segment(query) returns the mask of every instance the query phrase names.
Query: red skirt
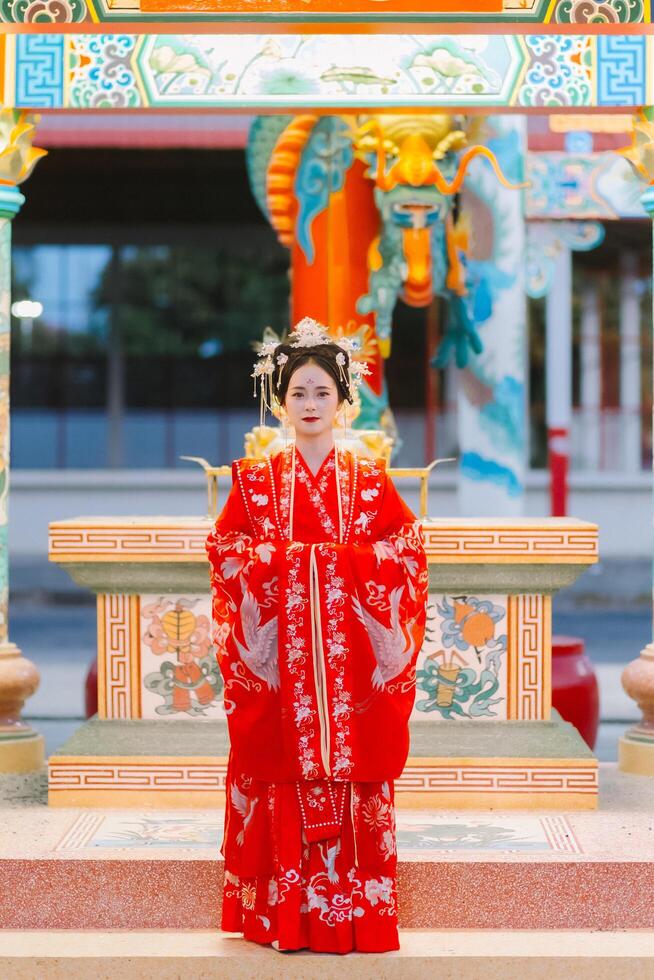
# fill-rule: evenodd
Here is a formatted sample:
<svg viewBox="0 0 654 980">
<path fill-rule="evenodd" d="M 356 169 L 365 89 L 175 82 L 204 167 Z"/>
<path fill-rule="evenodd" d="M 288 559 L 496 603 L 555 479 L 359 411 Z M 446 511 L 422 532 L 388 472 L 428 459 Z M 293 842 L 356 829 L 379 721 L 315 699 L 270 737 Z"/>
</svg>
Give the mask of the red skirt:
<svg viewBox="0 0 654 980">
<path fill-rule="evenodd" d="M 224 842 L 225 874 L 221 928 L 228 932 L 242 932 L 246 939 L 263 944 L 276 943 L 280 949 L 293 950 L 305 948 L 320 952 L 345 953 L 352 951 L 378 952 L 398 949 L 396 886 L 396 837 L 392 781 L 380 783 L 355 783 L 324 780 L 274 784 L 253 780 L 230 765 L 227 782 Z"/>
</svg>

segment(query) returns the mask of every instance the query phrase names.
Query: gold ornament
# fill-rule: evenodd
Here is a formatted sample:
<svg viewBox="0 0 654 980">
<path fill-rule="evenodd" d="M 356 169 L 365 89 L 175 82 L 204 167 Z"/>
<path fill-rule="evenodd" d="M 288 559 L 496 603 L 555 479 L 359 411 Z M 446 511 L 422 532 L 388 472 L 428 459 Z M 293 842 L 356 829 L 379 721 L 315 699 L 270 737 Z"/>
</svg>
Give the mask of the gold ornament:
<svg viewBox="0 0 654 980">
<path fill-rule="evenodd" d="M 654 122 L 647 118 L 644 111 L 641 109 L 633 121 L 632 145 L 619 151 L 629 162 L 638 176 L 649 184 L 654 184 Z"/>
<path fill-rule="evenodd" d="M 35 130 L 35 125 L 39 118 L 25 110 L 2 108 L 0 112 L 0 184 L 16 186 L 25 181 L 30 175 L 39 159 L 47 154 L 46 150 L 32 146 L 32 140 Z"/>
</svg>

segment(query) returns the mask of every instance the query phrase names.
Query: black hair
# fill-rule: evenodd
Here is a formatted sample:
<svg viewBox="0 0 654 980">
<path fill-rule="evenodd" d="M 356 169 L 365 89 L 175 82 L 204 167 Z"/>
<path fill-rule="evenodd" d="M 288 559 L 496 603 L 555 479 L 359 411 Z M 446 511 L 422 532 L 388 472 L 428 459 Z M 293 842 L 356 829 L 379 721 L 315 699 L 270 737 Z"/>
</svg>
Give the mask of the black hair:
<svg viewBox="0 0 654 980">
<path fill-rule="evenodd" d="M 274 388 L 275 394 L 280 404 L 284 403 L 292 375 L 304 364 L 313 363 L 325 370 L 335 382 L 339 406 L 345 399 L 352 405 L 353 399 L 348 382 L 342 379 L 336 358 L 340 354 L 344 355 L 345 361 L 342 367 L 346 377 L 349 377 L 349 354 L 338 345 L 334 343 L 330 342 L 310 347 L 301 347 L 289 343 L 280 345 L 275 349 L 274 360 L 281 354 L 285 354 L 288 359 L 283 365 L 279 377 L 279 384 L 275 381 Z M 275 379 L 278 375 L 277 364 L 275 370 Z"/>
</svg>

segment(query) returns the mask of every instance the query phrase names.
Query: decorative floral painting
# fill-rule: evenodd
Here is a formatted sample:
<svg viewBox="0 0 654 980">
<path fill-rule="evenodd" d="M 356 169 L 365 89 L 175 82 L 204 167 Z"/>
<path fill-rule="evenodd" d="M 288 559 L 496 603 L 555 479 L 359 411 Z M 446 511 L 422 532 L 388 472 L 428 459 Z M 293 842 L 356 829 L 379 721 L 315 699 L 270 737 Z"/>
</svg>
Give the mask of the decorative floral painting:
<svg viewBox="0 0 654 980">
<path fill-rule="evenodd" d="M 444 719 L 468 718 L 507 719 L 507 597 L 503 596 L 433 595 L 428 607 L 426 637 L 418 662 L 415 711 Z"/>
<path fill-rule="evenodd" d="M 210 636 L 211 624 L 210 600 L 208 596 L 170 595 L 142 595 L 141 600 L 140 632 L 141 636 L 141 658 L 143 718 L 170 717 L 223 717 L 222 698 L 222 682 Z"/>
</svg>

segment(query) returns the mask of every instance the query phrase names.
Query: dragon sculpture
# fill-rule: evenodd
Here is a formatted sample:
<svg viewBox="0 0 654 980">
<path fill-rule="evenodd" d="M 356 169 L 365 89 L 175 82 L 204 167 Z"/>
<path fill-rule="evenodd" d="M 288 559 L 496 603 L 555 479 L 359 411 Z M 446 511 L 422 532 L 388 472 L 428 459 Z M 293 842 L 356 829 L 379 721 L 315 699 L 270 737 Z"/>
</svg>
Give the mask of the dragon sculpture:
<svg viewBox="0 0 654 980">
<path fill-rule="evenodd" d="M 482 346 L 473 318 L 469 281 L 466 276 L 467 231 L 458 196 L 471 160 L 486 157 L 501 182 L 509 187 L 492 152 L 483 145 L 469 145 L 480 123 L 445 114 L 374 114 L 354 116 L 259 116 L 252 125 L 247 152 L 248 171 L 253 194 L 281 241 L 291 252 L 291 321 L 310 315 L 328 324 L 333 333 L 356 336 L 371 372 L 361 387 L 361 408 L 355 426 L 397 435 L 384 378 L 383 361 L 391 355 L 393 311 L 399 297 L 409 306 L 427 307 L 435 295 L 445 298 L 447 311 L 442 342 L 433 363 L 441 367 L 453 357 L 459 367 L 465 367 L 471 352 L 480 353 Z"/>
</svg>

